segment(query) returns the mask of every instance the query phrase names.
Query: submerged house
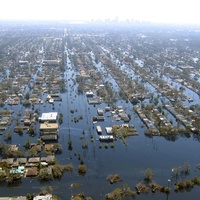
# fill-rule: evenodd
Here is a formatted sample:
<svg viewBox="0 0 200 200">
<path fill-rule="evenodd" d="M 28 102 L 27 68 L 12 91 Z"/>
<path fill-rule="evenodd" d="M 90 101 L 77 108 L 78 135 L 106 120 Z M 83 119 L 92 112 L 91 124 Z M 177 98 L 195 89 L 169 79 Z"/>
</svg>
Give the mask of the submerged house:
<svg viewBox="0 0 200 200">
<path fill-rule="evenodd" d="M 105 142 L 109 142 L 114 140 L 114 137 L 111 135 L 100 135 L 99 138 L 99 140 L 103 142 L 104 141 Z"/>
<path fill-rule="evenodd" d="M 105 119 L 105 117 L 103 116 L 94 116 L 93 119 L 93 121 L 104 121 Z"/>
<path fill-rule="evenodd" d="M 98 134 L 102 134 L 102 130 L 101 126 L 98 125 L 96 128 Z"/>
<path fill-rule="evenodd" d="M 86 93 L 86 97 L 93 97 L 94 95 L 95 94 L 91 91 L 87 91 Z"/>
<path fill-rule="evenodd" d="M 45 195 L 39 195 L 34 197 L 33 200 L 52 200 L 53 199 L 52 194 L 47 194 Z"/>
<path fill-rule="evenodd" d="M 97 112 L 98 116 L 103 116 L 103 109 L 99 108 L 97 108 Z"/>
<path fill-rule="evenodd" d="M 36 166 L 32 166 L 32 167 L 26 169 L 26 177 L 34 177 L 38 175 L 38 168 Z"/>
<path fill-rule="evenodd" d="M 47 122 L 40 124 L 40 129 L 41 139 L 44 140 L 57 140 L 58 138 L 58 124 L 56 123 L 50 123 Z"/>
</svg>

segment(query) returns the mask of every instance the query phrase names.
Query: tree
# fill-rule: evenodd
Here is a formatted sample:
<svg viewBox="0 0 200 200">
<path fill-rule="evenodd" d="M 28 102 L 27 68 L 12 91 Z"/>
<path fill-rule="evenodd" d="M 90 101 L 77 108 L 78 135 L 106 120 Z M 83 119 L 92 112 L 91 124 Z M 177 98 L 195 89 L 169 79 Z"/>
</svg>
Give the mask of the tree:
<svg viewBox="0 0 200 200">
<path fill-rule="evenodd" d="M 36 145 L 35 147 L 33 147 L 27 151 L 28 155 L 31 155 L 29 156 L 33 157 L 37 156 L 38 153 Z"/>
<path fill-rule="evenodd" d="M 121 200 L 129 196 L 131 196 L 135 195 L 135 192 L 131 190 L 131 189 L 127 184 L 123 184 L 121 188 L 117 188 L 115 189 L 111 192 L 107 194 L 106 195 L 106 200 Z"/>
<path fill-rule="evenodd" d="M 71 150 L 72 150 L 72 141 L 73 140 L 69 139 L 68 144 L 68 149 Z"/>
<path fill-rule="evenodd" d="M 30 95 L 28 91 L 25 95 L 25 99 L 28 100 L 29 100 Z"/>
<path fill-rule="evenodd" d="M 187 163 L 183 163 L 180 167 L 181 169 L 181 173 L 185 173 L 183 174 L 188 175 L 191 167 L 191 165 Z"/>
<path fill-rule="evenodd" d="M 61 178 L 64 172 L 65 168 L 64 166 L 56 164 L 56 166 L 55 164 L 52 168 L 53 176 L 55 178 Z"/>
<path fill-rule="evenodd" d="M 62 124 L 63 122 L 63 115 L 64 114 L 60 113 L 59 118 L 59 124 Z"/>
<path fill-rule="evenodd" d="M 21 135 L 23 132 L 23 127 L 22 126 L 18 126 L 15 128 L 15 132 L 19 133 Z"/>
<path fill-rule="evenodd" d="M 21 179 L 21 177 L 22 179 L 21 174 L 15 173 L 8 173 L 7 177 L 7 181 L 11 183 L 12 183 Z"/>
<path fill-rule="evenodd" d="M 45 169 L 41 169 L 39 174 L 39 178 L 41 178 L 43 180 L 48 180 L 52 178 L 52 174 L 48 171 L 48 168 L 43 168 Z"/>
<path fill-rule="evenodd" d="M 6 132 L 4 138 L 5 141 L 7 141 L 11 140 L 12 136 L 11 132 Z"/>
<path fill-rule="evenodd" d="M 140 192 L 147 193 L 149 191 L 149 187 L 148 187 L 142 183 L 139 183 L 135 185 L 135 187 L 137 191 L 138 194 L 142 193 Z"/>
<path fill-rule="evenodd" d="M 41 188 L 40 193 L 38 194 L 43 195 L 52 194 L 53 192 L 53 188 L 50 186 L 49 186 L 45 188 Z"/>
<path fill-rule="evenodd" d="M 149 168 L 145 171 L 144 176 L 144 178 L 146 181 L 150 181 L 152 179 L 153 175 L 152 169 L 150 168 Z"/>
<path fill-rule="evenodd" d="M 34 135 L 35 127 L 36 126 L 30 126 L 28 130 L 29 132 L 29 134 Z"/>
<path fill-rule="evenodd" d="M 53 151 L 56 153 L 61 153 L 62 151 L 62 145 L 58 143 L 55 143 L 53 146 Z"/>
<path fill-rule="evenodd" d="M 85 174 L 87 169 L 87 168 L 85 164 L 82 164 L 78 166 L 78 172 L 81 174 Z"/>
<path fill-rule="evenodd" d="M 29 138 L 25 141 L 24 146 L 27 150 L 28 149 L 30 148 L 30 142 L 31 142 Z"/>
<path fill-rule="evenodd" d="M 107 176 L 106 180 L 107 180 L 112 184 L 116 182 L 122 181 L 121 180 L 121 179 L 119 175 L 120 174 L 112 174 L 108 176 Z"/>
<path fill-rule="evenodd" d="M 26 200 L 32 200 L 33 198 L 33 194 L 32 196 L 29 192 L 26 196 Z"/>
</svg>

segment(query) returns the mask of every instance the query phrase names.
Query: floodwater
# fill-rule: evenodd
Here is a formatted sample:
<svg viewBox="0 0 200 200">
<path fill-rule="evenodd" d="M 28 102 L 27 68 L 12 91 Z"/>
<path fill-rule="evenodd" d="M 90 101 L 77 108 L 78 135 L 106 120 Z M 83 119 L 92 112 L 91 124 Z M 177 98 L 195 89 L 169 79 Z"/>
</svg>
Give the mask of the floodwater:
<svg viewBox="0 0 200 200">
<path fill-rule="evenodd" d="M 65 164 L 73 163 L 74 167 L 74 172 L 70 173 L 66 172 L 62 178 L 58 180 L 42 181 L 36 178 L 26 178 L 14 185 L 8 185 L 5 183 L 0 183 L 0 196 L 6 196 L 25 195 L 28 193 L 38 193 L 42 187 L 53 186 L 53 193 L 57 195 L 62 199 L 70 199 L 72 194 L 83 192 L 86 196 L 90 196 L 97 200 L 105 199 L 105 195 L 118 187 L 121 187 L 123 183 L 127 183 L 135 191 L 134 187 L 138 182 L 143 182 L 144 176 L 144 171 L 148 168 L 152 168 L 154 174 L 153 178 L 159 185 L 168 186 L 168 178 L 170 181 L 171 192 L 167 195 L 159 192 L 145 194 L 135 195 L 135 199 L 142 200 L 147 200 L 174 199 L 179 200 L 194 199 L 199 195 L 200 187 L 196 186 L 190 191 L 174 192 L 173 187 L 176 181 L 191 179 L 196 176 L 200 176 L 200 171 L 196 169 L 196 165 L 200 163 L 200 159 L 199 155 L 200 149 L 200 139 L 195 134 L 188 137 L 183 135 L 171 138 L 157 137 L 149 138 L 144 135 L 146 128 L 133 110 L 133 105 L 124 101 L 117 101 L 115 105 L 121 105 L 127 113 L 131 115 L 131 120 L 128 124 L 133 124 L 138 132 L 140 136 L 133 136 L 126 138 L 128 145 L 124 145 L 122 141 L 118 140 L 114 142 L 114 148 L 111 147 L 109 142 L 107 149 L 102 142 L 102 148 L 99 148 L 100 143 L 96 129 L 97 124 L 101 126 L 105 135 L 105 127 L 123 123 L 123 121 L 115 121 L 109 112 L 105 112 L 105 121 L 93 124 L 92 117 L 97 114 L 97 108 L 102 108 L 104 111 L 107 104 L 103 103 L 95 106 L 87 104 L 87 97 L 83 94 L 78 95 L 76 89 L 77 85 L 72 82 L 74 74 L 72 69 L 68 68 L 64 75 L 68 81 L 66 93 L 61 94 L 62 98 L 62 102 L 54 102 L 54 106 L 46 102 L 42 105 L 35 105 L 34 109 L 40 108 L 40 113 L 45 112 L 56 111 L 63 114 L 63 124 L 60 125 L 59 132 L 59 142 L 62 146 L 62 154 L 56 155 L 56 159 L 58 163 Z M 186 177 L 180 176 L 175 180 L 172 176 L 172 168 L 180 166 L 183 162 L 191 165 L 190 173 Z M 23 144 L 30 137 L 25 131 L 21 137 L 13 132 L 12 140 L 12 144 Z M 112 185 L 106 181 L 106 177 L 111 174 L 119 174 L 123 181 Z M 77 169 L 80 162 L 78 158 L 78 153 L 88 168 L 84 176 L 78 174 Z M 19 110 L 23 112 L 25 109 L 19 106 L 12 106 L 16 114 Z M 73 183 L 79 183 L 81 186 L 77 189 L 69 187 Z M 71 138 L 73 150 L 68 150 L 67 143 Z M 31 138 L 31 142 L 36 142 L 40 132 L 37 131 L 37 135 Z M 82 149 L 82 142 L 88 142 L 88 149 Z M 75 123 L 73 120 L 75 116 L 77 118 L 80 116 L 84 117 Z M 94 142 L 91 141 L 91 136 L 94 136 Z M 43 100 L 45 100 L 46 94 L 43 94 Z M 76 110 L 73 114 L 69 110 Z M 12 131 L 15 124 L 9 129 Z M 3 142 L 3 135 L 0 139 Z M 83 135 L 83 129 L 86 134 Z M 81 140 L 80 136 L 84 136 Z M 4 106 L 9 108 L 11 106 Z M 131 197 L 126 199 L 132 199 Z"/>
</svg>

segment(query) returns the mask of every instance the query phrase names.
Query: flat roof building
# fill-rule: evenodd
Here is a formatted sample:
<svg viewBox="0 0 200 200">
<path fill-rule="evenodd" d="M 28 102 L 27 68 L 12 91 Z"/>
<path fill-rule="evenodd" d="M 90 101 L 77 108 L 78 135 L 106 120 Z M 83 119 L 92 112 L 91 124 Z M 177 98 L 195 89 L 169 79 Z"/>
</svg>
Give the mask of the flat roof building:
<svg viewBox="0 0 200 200">
<path fill-rule="evenodd" d="M 56 122 L 58 114 L 57 112 L 51 112 L 47 113 L 42 113 L 42 115 L 43 116 L 39 117 L 39 121 L 42 122 L 48 121 L 49 122 Z"/>
</svg>

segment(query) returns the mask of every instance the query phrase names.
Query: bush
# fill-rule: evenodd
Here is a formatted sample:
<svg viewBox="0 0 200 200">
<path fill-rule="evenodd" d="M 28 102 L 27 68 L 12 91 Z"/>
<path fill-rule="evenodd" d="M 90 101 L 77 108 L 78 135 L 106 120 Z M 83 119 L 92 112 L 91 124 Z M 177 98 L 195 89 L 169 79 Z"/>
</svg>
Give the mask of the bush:
<svg viewBox="0 0 200 200">
<path fill-rule="evenodd" d="M 64 169 L 67 171 L 72 172 L 74 170 L 74 166 L 72 164 L 68 164 L 64 166 Z"/>
<path fill-rule="evenodd" d="M 78 166 L 78 172 L 81 174 L 85 174 L 87 169 L 87 168 L 85 164 L 82 164 Z"/>
<path fill-rule="evenodd" d="M 193 187 L 194 183 L 190 180 L 187 180 L 186 183 L 186 187 L 189 188 Z"/>
<path fill-rule="evenodd" d="M 127 184 L 123 184 L 121 188 L 117 188 L 115 189 L 111 192 L 107 194 L 106 195 L 106 200 L 121 200 L 126 198 L 126 197 L 135 195 L 135 192 L 131 190 L 131 189 Z"/>
<path fill-rule="evenodd" d="M 43 168 L 45 169 L 41 169 L 39 174 L 39 178 L 41 178 L 43 180 L 48 180 L 52 178 L 52 174 L 49 172 L 47 168 Z"/>
<path fill-rule="evenodd" d="M 107 180 L 112 184 L 116 182 L 122 181 L 121 180 L 121 179 L 119 175 L 120 174 L 113 174 L 115 175 L 111 175 L 107 176 L 107 179 L 105 180 Z"/>
<path fill-rule="evenodd" d="M 149 168 L 145 171 L 144 175 L 145 177 L 143 178 L 147 181 L 150 181 L 152 179 L 153 175 L 152 169 L 150 168 Z"/>
<path fill-rule="evenodd" d="M 180 189 L 184 189 L 186 186 L 186 182 L 182 180 L 183 181 L 181 181 L 177 184 L 179 188 Z"/>
<path fill-rule="evenodd" d="M 200 183 L 200 177 L 196 177 L 198 176 L 194 177 L 194 179 L 192 179 L 192 182 L 197 185 L 199 185 Z"/>
<path fill-rule="evenodd" d="M 64 172 L 64 167 L 61 165 L 55 165 L 52 167 L 53 177 L 56 178 L 61 178 Z"/>
</svg>

